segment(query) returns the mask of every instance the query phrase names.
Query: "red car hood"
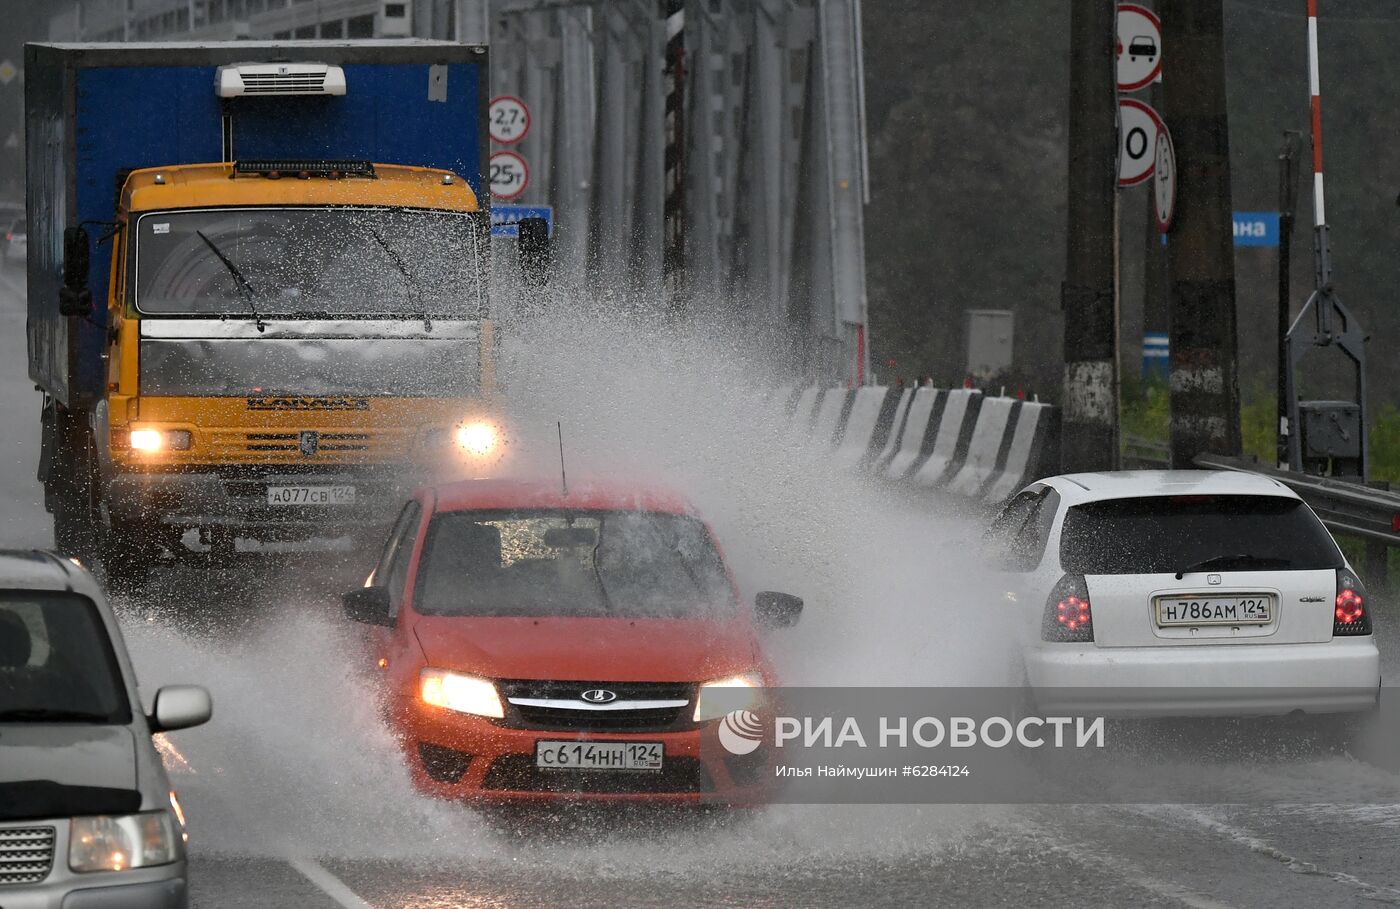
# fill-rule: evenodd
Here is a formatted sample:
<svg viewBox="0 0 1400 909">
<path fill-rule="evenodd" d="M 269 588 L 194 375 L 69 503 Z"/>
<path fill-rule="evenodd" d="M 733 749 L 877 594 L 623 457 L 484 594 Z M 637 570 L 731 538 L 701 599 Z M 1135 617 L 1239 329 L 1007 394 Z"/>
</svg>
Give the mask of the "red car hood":
<svg viewBox="0 0 1400 909">
<path fill-rule="evenodd" d="M 473 673 L 491 678 L 597 681 L 697 681 L 718 678 L 756 668 L 758 656 L 753 633 L 748 623 L 660 619 L 471 617 L 419 616 L 413 629 L 430 666 Z"/>
</svg>

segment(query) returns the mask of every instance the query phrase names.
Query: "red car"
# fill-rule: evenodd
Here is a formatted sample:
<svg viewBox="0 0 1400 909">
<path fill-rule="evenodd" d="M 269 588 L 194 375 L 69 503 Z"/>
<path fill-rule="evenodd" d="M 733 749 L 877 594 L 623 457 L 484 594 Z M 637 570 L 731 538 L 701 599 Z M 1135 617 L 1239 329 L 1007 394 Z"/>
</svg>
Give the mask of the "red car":
<svg viewBox="0 0 1400 909">
<path fill-rule="evenodd" d="M 344 595 L 347 616 L 374 626 L 375 660 L 386 683 L 385 711 L 404 748 L 413 779 L 422 791 L 445 798 L 501 803 L 556 799 L 758 803 L 771 777 L 763 748 L 745 755 L 701 753 L 701 738 L 751 687 L 755 706 L 774 677 L 760 645 L 759 628 L 791 625 L 799 618 L 803 601 L 787 594 L 759 593 L 752 607 L 742 602 L 709 528 L 684 499 L 665 491 L 595 483 L 563 491 L 558 483 L 472 480 L 420 490 L 399 515 L 378 565 L 364 586 Z M 700 701 L 706 687 L 725 688 L 722 707 Z"/>
</svg>

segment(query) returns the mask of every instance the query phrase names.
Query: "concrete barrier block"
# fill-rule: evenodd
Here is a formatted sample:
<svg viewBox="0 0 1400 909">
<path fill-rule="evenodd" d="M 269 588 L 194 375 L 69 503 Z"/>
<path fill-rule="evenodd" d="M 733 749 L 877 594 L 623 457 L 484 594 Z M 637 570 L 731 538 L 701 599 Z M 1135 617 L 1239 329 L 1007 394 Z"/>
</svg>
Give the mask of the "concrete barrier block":
<svg viewBox="0 0 1400 909">
<path fill-rule="evenodd" d="M 824 392 L 816 408 L 812 424 L 811 445 L 816 450 L 825 452 L 831 449 L 835 441 L 838 428 L 841 424 L 842 415 L 847 411 L 849 401 L 854 392 L 839 388 L 831 388 Z"/>
<path fill-rule="evenodd" d="M 917 485 L 928 487 L 942 485 L 964 460 L 982 403 L 982 395 L 977 390 L 957 389 L 946 393 L 947 400 L 940 417 L 928 456 L 914 471 L 913 480 Z"/>
<path fill-rule="evenodd" d="M 996 475 L 1009 444 L 1009 434 L 1013 426 L 1013 419 L 1022 402 L 1008 398 L 993 398 L 983 401 L 964 463 L 948 486 L 949 492 L 968 497 L 977 497 Z"/>
<path fill-rule="evenodd" d="M 816 408 L 820 400 L 822 389 L 816 386 L 808 386 L 801 389 L 793 400 L 790 413 L 789 429 L 792 437 L 801 440 L 809 439 Z"/>
<path fill-rule="evenodd" d="M 912 388 L 902 388 L 897 394 L 891 393 L 886 395 L 876 425 L 872 442 L 872 455 L 871 466 L 878 471 L 883 470 L 898 449 L 902 429 L 914 391 Z"/>
<path fill-rule="evenodd" d="M 846 468 L 856 467 L 870 456 L 877 425 L 889 389 L 877 386 L 867 386 L 856 389 L 852 396 L 848 413 L 841 428 L 833 459 L 838 466 Z"/>
<path fill-rule="evenodd" d="M 885 476 L 892 479 L 900 479 L 906 476 L 924 454 L 926 439 L 936 407 L 948 393 L 930 388 L 919 388 L 914 393 L 906 415 L 898 449 L 885 468 Z"/>
<path fill-rule="evenodd" d="M 1053 406 L 1039 403 L 1023 403 L 1017 415 L 1015 427 L 1003 466 L 991 484 L 986 489 L 982 497 L 989 503 L 1001 503 L 1040 477 L 1044 470 L 1045 456 L 1056 435 L 1058 413 Z"/>
</svg>

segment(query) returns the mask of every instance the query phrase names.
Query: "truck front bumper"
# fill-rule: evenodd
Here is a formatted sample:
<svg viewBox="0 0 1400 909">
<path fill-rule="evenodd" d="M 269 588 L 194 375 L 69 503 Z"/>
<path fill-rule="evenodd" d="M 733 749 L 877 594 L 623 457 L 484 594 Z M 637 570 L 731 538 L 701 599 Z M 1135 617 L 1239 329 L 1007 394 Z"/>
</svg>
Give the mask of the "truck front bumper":
<svg viewBox="0 0 1400 909">
<path fill-rule="evenodd" d="M 178 527 L 221 528 L 260 533 L 266 538 L 304 538 L 312 536 L 336 536 L 361 528 L 379 528 L 388 523 L 416 487 L 432 479 L 416 470 L 352 469 L 320 470 L 315 473 L 269 469 L 254 471 L 213 470 L 148 473 L 119 472 L 110 480 L 105 498 L 113 520 L 152 522 Z M 340 490 L 340 504 L 272 504 L 268 489 L 299 488 L 321 490 L 334 487 Z M 344 500 L 344 488 L 353 489 L 353 501 Z"/>
</svg>

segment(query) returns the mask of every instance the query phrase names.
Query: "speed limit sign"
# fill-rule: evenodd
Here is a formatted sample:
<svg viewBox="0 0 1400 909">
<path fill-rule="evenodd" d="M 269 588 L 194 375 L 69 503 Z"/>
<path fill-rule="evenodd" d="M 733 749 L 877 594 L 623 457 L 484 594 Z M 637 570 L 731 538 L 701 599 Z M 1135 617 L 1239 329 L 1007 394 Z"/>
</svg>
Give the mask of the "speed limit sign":
<svg viewBox="0 0 1400 909">
<path fill-rule="evenodd" d="M 528 132 L 531 124 L 529 109 L 522 100 L 513 96 L 503 95 L 492 99 L 489 105 L 488 116 L 490 137 L 494 142 L 505 145 L 513 144 L 523 139 Z"/>
<path fill-rule="evenodd" d="M 491 155 L 489 166 L 489 178 L 491 193 L 494 198 L 503 201 L 518 198 L 526 189 L 529 179 L 529 171 L 527 162 L 521 155 L 512 151 L 498 151 Z"/>
</svg>

